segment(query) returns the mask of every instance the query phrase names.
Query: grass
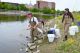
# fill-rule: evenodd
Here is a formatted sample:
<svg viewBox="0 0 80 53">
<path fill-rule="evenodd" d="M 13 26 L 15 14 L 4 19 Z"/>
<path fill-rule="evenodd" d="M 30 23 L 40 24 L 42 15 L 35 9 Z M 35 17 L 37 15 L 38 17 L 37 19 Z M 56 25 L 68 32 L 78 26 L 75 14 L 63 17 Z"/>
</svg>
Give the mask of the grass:
<svg viewBox="0 0 80 53">
<path fill-rule="evenodd" d="M 61 36 L 61 38 L 55 40 L 53 43 L 49 44 L 47 38 L 45 39 L 39 48 L 41 52 L 42 53 L 80 53 L 80 33 L 76 33 L 76 35 L 74 36 L 69 36 L 68 40 L 67 41 L 63 41 L 63 36 Z M 62 16 L 59 16 L 59 17 L 55 19 L 55 23 L 59 25 L 57 27 L 61 29 L 61 35 L 62 33 L 63 35 L 63 31 L 62 28 L 63 29 L 61 21 Z M 80 22 L 79 18 L 80 20 L 80 14 L 76 14 L 78 13 L 74 14 L 74 16 L 78 22 L 79 20 Z"/>
</svg>

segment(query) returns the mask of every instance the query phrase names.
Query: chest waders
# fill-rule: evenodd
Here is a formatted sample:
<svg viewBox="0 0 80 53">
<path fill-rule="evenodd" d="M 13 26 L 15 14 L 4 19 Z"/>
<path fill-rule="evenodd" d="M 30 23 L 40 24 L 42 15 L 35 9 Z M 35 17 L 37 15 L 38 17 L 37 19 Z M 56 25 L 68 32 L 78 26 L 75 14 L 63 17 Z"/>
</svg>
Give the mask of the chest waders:
<svg viewBox="0 0 80 53">
<path fill-rule="evenodd" d="M 36 29 L 32 28 L 30 32 L 31 37 L 32 41 L 33 43 L 34 41 L 34 37 L 35 33 L 34 35 L 35 30 Z M 34 22 L 34 17 L 32 22 L 30 18 L 30 21 L 29 22 L 32 27 L 34 27 L 36 24 L 35 20 Z"/>
<path fill-rule="evenodd" d="M 65 15 L 64 22 L 63 21 L 64 26 L 64 30 L 65 40 L 67 40 L 68 36 L 69 27 L 71 26 L 72 20 L 69 15 Z"/>
</svg>

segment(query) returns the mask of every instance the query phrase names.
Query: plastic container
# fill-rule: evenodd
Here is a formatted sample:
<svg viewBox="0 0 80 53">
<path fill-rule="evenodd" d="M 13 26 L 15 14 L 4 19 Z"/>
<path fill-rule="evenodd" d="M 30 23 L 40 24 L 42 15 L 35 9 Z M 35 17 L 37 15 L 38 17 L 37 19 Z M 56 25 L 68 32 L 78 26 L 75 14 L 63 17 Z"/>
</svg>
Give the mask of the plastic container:
<svg viewBox="0 0 80 53">
<path fill-rule="evenodd" d="M 78 26 L 73 26 L 75 30 L 76 34 L 77 32 L 78 34 L 79 30 Z"/>
<path fill-rule="evenodd" d="M 55 30 L 50 30 L 49 29 L 48 34 L 55 34 Z"/>
<path fill-rule="evenodd" d="M 48 34 L 47 37 L 48 35 L 48 40 L 49 42 L 53 42 L 55 37 L 55 34 Z"/>
<path fill-rule="evenodd" d="M 55 38 L 57 38 L 61 37 L 60 30 L 61 29 L 55 29 L 55 34 L 56 34 Z"/>
<path fill-rule="evenodd" d="M 71 26 L 69 30 L 74 30 L 76 34 L 77 33 L 79 32 L 79 30 L 78 26 Z"/>
<path fill-rule="evenodd" d="M 69 31 L 70 36 L 71 35 L 75 35 L 75 31 Z"/>
<path fill-rule="evenodd" d="M 75 29 L 72 25 L 70 28 L 69 26 L 69 34 L 71 35 L 75 35 L 76 31 L 75 33 Z"/>
</svg>

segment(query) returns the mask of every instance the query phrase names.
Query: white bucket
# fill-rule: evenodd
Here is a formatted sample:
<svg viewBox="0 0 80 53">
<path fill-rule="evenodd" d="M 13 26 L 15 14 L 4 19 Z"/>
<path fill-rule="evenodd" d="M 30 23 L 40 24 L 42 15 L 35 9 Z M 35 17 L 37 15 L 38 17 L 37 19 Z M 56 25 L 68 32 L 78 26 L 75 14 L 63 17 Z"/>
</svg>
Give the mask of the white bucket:
<svg viewBox="0 0 80 53">
<path fill-rule="evenodd" d="M 75 35 L 75 31 L 69 31 L 70 36 L 71 35 Z"/>
<path fill-rule="evenodd" d="M 56 34 L 55 38 L 59 38 L 61 36 L 60 31 L 60 29 L 55 29 L 55 34 Z"/>
<path fill-rule="evenodd" d="M 47 37 L 48 35 L 48 40 L 49 42 L 53 42 L 55 37 L 55 34 L 48 34 Z"/>
<path fill-rule="evenodd" d="M 80 32 L 79 31 L 79 30 L 78 26 L 73 26 L 73 28 L 74 28 L 76 33 Z"/>
<path fill-rule="evenodd" d="M 70 28 L 69 26 L 69 34 L 71 35 L 75 35 L 75 29 L 72 25 Z"/>
</svg>

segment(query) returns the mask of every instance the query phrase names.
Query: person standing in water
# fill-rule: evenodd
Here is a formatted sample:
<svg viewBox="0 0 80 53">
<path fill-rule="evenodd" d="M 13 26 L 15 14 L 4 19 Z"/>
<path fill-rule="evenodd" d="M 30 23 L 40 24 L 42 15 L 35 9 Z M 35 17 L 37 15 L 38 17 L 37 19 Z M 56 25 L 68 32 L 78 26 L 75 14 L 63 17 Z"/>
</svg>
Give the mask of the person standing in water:
<svg viewBox="0 0 80 53">
<path fill-rule="evenodd" d="M 39 28 L 39 24 L 40 26 L 38 19 L 31 14 L 33 13 L 28 13 L 27 15 L 29 22 L 29 26 L 28 26 L 30 29 L 31 30 L 30 33 L 33 44 L 34 42 L 34 38 L 35 36 L 38 40 L 39 39 L 38 32 L 43 33 L 42 29 Z"/>
<path fill-rule="evenodd" d="M 68 36 L 68 32 L 69 28 L 70 27 L 72 22 L 74 22 L 74 19 L 72 13 L 68 10 L 70 9 L 66 8 L 64 13 L 63 16 L 62 22 L 64 26 L 64 36 L 65 36 L 63 41 L 67 40 Z"/>
</svg>

